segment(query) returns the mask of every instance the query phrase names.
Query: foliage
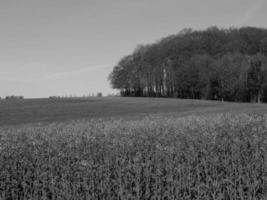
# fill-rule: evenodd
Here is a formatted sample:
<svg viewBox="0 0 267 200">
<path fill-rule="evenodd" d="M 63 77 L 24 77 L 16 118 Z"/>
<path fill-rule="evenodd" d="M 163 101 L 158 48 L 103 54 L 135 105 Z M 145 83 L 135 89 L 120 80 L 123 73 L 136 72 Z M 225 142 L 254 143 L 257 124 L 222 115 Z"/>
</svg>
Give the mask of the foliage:
<svg viewBox="0 0 267 200">
<path fill-rule="evenodd" d="M 102 97 L 103 96 L 101 92 L 98 92 L 97 95 L 97 97 Z"/>
<path fill-rule="evenodd" d="M 6 96 L 5 99 L 8 100 L 20 100 L 25 98 L 22 96 L 18 96 L 12 95 L 10 96 Z"/>
<path fill-rule="evenodd" d="M 205 116 L 191 116 L 183 118 L 166 117 L 153 115 L 142 120 L 135 121 L 113 120 L 102 120 L 80 121 L 69 123 L 56 123 L 44 126 L 30 125 L 24 127 L 0 128 L 0 199 L 105 199 L 109 200 L 152 199 L 206 199 L 263 199 L 267 191 L 267 159 L 267 116 L 240 114 L 213 114 Z"/>
<path fill-rule="evenodd" d="M 215 26 L 203 31 L 194 31 L 191 29 L 185 29 L 178 34 L 166 37 L 153 44 L 138 46 L 131 55 L 124 56 L 121 60 L 114 68 L 109 78 L 113 87 L 121 90 L 121 96 L 156 96 L 201 99 L 208 99 L 249 102 L 250 101 L 265 101 L 265 96 L 267 96 L 267 92 L 263 87 L 257 88 L 247 83 L 252 79 L 247 76 L 254 64 L 255 58 L 260 59 L 260 65 L 258 66 L 265 85 L 267 84 L 267 75 L 261 72 L 265 71 L 267 63 L 266 61 L 267 43 L 267 29 L 249 27 L 225 29 L 219 29 Z"/>
</svg>

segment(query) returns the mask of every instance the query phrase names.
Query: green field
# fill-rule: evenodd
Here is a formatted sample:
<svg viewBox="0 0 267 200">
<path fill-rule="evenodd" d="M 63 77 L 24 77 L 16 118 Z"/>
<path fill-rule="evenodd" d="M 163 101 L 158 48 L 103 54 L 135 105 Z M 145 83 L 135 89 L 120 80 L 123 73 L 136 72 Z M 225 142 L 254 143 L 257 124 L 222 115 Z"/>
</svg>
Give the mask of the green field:
<svg viewBox="0 0 267 200">
<path fill-rule="evenodd" d="M 27 199 L 66 200 L 86 199 L 121 200 L 171 199 L 176 200 L 229 200 L 244 199 L 263 200 L 267 195 L 267 110 L 265 104 L 248 104 L 192 100 L 145 98 L 92 98 L 88 99 L 49 100 L 45 99 L 1 102 L 0 150 L 0 199 L 21 200 Z"/>
<path fill-rule="evenodd" d="M 267 113 L 267 104 L 234 103 L 211 101 L 174 99 L 162 98 L 132 98 L 110 97 L 104 97 L 100 98 L 94 97 L 95 98 L 77 99 L 35 99 L 0 101 L 0 126 L 11 125 L 15 125 L 29 123 L 38 123 L 40 122 L 45 123 L 94 118 L 116 118 L 139 119 L 142 117 L 152 114 L 168 115 L 180 117 L 181 116 L 186 116 L 194 114 L 223 113 L 227 112 L 236 113 L 244 112 L 247 113 Z"/>
</svg>

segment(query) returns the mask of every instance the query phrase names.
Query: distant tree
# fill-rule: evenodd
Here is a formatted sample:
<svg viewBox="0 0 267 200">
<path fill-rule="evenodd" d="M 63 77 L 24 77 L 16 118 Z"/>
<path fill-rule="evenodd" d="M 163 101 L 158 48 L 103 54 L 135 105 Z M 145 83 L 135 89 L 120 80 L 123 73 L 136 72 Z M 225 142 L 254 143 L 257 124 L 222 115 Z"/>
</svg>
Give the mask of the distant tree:
<svg viewBox="0 0 267 200">
<path fill-rule="evenodd" d="M 97 97 L 102 97 L 102 93 L 100 92 L 98 92 L 97 95 Z"/>
<path fill-rule="evenodd" d="M 217 59 L 215 68 L 214 70 L 218 73 L 213 77 L 218 79 L 217 80 L 218 92 L 217 94 L 218 98 L 222 100 L 233 101 L 244 101 L 244 94 L 245 80 L 246 72 L 248 68 L 248 63 L 246 63 L 246 58 L 240 54 L 228 54 L 223 56 L 219 59 Z"/>
<path fill-rule="evenodd" d="M 216 27 L 211 27 L 203 31 L 195 31 L 191 29 L 186 29 L 175 35 L 171 35 L 162 39 L 155 43 L 147 45 L 140 45 L 129 55 L 123 57 L 113 69 L 109 77 L 112 87 L 120 90 L 121 96 L 137 96 L 191 98 L 198 99 L 211 99 L 233 101 L 250 101 L 254 98 L 267 102 L 267 82 L 265 66 L 265 62 L 267 54 L 267 29 L 248 27 L 224 29 L 220 29 Z M 256 61 L 260 56 L 261 63 L 259 67 Z"/>
<path fill-rule="evenodd" d="M 19 100 L 20 98 L 20 100 L 25 98 L 22 96 L 18 96 L 12 95 L 10 96 L 6 96 L 5 99 L 8 100 Z"/>
<path fill-rule="evenodd" d="M 266 56 L 267 56 L 267 37 L 266 37 L 262 39 L 260 43 L 260 49 L 262 53 Z"/>
<path fill-rule="evenodd" d="M 266 65 L 266 59 L 262 54 L 259 54 L 252 56 L 251 59 L 250 67 L 248 71 L 248 76 L 247 78 L 249 94 L 250 94 L 250 99 L 251 101 L 255 101 L 256 100 L 259 104 L 260 102 L 262 97 L 263 91 L 264 82 L 265 78 L 265 69 L 264 65 Z"/>
</svg>

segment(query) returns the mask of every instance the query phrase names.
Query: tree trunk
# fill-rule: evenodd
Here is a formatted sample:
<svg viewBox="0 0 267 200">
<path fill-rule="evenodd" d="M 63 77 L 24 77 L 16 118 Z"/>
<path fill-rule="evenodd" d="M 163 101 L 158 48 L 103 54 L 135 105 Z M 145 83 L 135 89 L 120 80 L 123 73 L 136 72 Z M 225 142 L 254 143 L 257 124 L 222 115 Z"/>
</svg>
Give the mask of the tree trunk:
<svg viewBox="0 0 267 200">
<path fill-rule="evenodd" d="M 258 103 L 261 103 L 260 97 L 260 93 L 258 93 L 257 100 Z"/>
</svg>

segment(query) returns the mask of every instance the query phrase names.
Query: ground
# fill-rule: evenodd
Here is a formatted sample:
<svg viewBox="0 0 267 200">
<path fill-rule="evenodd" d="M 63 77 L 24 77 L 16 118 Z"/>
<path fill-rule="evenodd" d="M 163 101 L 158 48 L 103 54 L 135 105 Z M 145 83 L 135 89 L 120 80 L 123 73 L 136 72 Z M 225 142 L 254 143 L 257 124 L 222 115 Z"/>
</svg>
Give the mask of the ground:
<svg viewBox="0 0 267 200">
<path fill-rule="evenodd" d="M 197 100 L 190 100 L 155 98 L 104 98 L 72 99 L 40 99 L 5 101 L 0 101 L 0 199 L 64 199 L 68 200 L 75 199 L 131 200 L 136 199 L 249 199 L 261 200 L 266 196 L 266 190 L 267 170 L 266 166 L 267 154 L 267 115 L 261 115 L 267 112 L 266 104 L 235 103 Z"/>
<path fill-rule="evenodd" d="M 138 119 L 151 114 L 155 114 L 177 116 L 186 116 L 195 114 L 218 113 L 223 113 L 227 112 L 236 113 L 258 113 L 260 114 L 267 113 L 267 104 L 237 103 L 221 102 L 215 101 L 193 100 L 158 98 L 134 98 L 112 97 L 91 97 L 93 98 L 79 99 L 33 99 L 0 101 L 0 126 L 6 126 L 33 123 L 45 123 L 66 121 L 73 120 L 97 118 L 121 118 Z"/>
</svg>

